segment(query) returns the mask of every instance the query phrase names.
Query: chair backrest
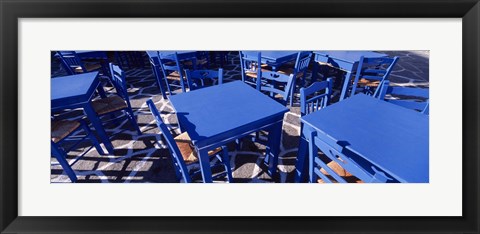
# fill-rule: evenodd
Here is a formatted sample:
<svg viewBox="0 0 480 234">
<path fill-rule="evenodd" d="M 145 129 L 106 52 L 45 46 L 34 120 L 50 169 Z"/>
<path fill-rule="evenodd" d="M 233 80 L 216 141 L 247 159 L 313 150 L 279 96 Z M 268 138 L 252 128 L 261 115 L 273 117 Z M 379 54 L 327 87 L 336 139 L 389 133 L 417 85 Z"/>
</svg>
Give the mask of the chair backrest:
<svg viewBox="0 0 480 234">
<path fill-rule="evenodd" d="M 302 116 L 323 108 L 329 105 L 332 92 L 332 85 L 333 81 L 332 78 L 329 78 L 325 81 L 319 82 L 315 82 L 309 86 L 305 88 L 300 89 L 301 113 Z"/>
<path fill-rule="evenodd" d="M 398 60 L 398 57 L 391 58 L 386 57 L 374 58 L 362 57 L 360 59 L 352 88 L 352 95 L 354 95 L 356 91 L 359 79 L 365 79 L 371 82 L 375 82 L 375 81 L 379 82 L 379 88 L 385 80 L 387 80 L 394 67 Z M 374 93 L 370 94 L 378 98 L 379 89 L 377 88 Z"/>
<path fill-rule="evenodd" d="M 425 88 L 402 87 L 398 86 L 389 86 L 390 81 L 386 80 L 383 84 L 380 91 L 379 99 L 387 101 L 391 103 L 405 107 L 411 109 L 419 111 L 424 114 L 429 115 L 429 89 Z M 385 98 L 387 94 L 391 96 L 389 98 Z"/>
<path fill-rule="evenodd" d="M 111 76 L 110 79 L 116 90 L 117 94 L 125 100 L 129 108 L 131 109 L 131 106 L 128 94 L 125 72 L 118 66 L 113 64 L 114 63 L 109 63 L 110 71 Z"/>
<path fill-rule="evenodd" d="M 248 72 L 257 73 L 257 78 L 262 77 L 261 62 L 261 52 L 256 52 L 256 56 L 251 57 L 247 57 L 245 53 L 243 51 L 239 51 L 240 63 L 241 69 L 242 81 L 251 84 L 251 82 L 246 81 L 245 73 Z M 260 83 L 261 83 L 259 79 L 256 79 L 255 84 L 257 90 L 260 90 Z"/>
<path fill-rule="evenodd" d="M 263 73 L 262 71 L 261 87 L 261 91 L 271 93 L 272 95 L 279 94 L 282 96 L 281 102 L 285 104 L 289 97 L 291 88 L 292 88 L 293 74 L 288 75 L 270 71 L 264 71 Z"/>
<path fill-rule="evenodd" d="M 88 72 L 83 63 L 75 51 L 57 51 L 58 56 L 59 55 L 61 62 L 63 66 L 66 70 L 68 74 L 73 75 L 77 73 L 75 69 L 82 68 L 80 69 L 84 72 Z"/>
<path fill-rule="evenodd" d="M 161 66 L 160 61 L 158 57 L 149 57 L 149 61 L 151 65 L 154 75 L 156 79 L 160 89 L 161 89 L 162 82 L 164 82 L 163 79 L 163 72 Z"/>
<path fill-rule="evenodd" d="M 176 52 L 173 53 L 173 57 L 169 58 L 164 57 L 160 52 L 161 51 L 157 51 L 158 56 L 161 67 L 165 77 L 168 75 L 169 71 L 176 71 L 180 74 L 182 75 L 182 67 L 180 62 L 178 58 L 178 53 Z"/>
<path fill-rule="evenodd" d="M 299 51 L 301 52 L 298 52 L 295 64 L 294 71 L 295 75 L 301 73 L 301 72 L 305 73 L 310 63 L 312 57 L 312 53 L 311 52 L 305 55 L 305 52 Z M 302 56 L 303 54 L 303 58 Z"/>
<path fill-rule="evenodd" d="M 166 142 L 168 146 L 169 150 L 172 155 L 176 169 L 180 172 L 185 182 L 187 183 L 191 182 L 191 178 L 188 172 L 188 170 L 179 148 L 165 123 L 163 121 L 158 110 L 151 99 L 146 102 L 152 114 L 156 121 L 156 123 Z"/>
<path fill-rule="evenodd" d="M 190 91 L 204 87 L 205 83 L 204 81 L 205 79 L 209 79 L 213 81 L 218 78 L 218 84 L 222 84 L 223 82 L 223 70 L 221 67 L 218 71 L 210 70 L 186 70 L 185 69 L 187 82 L 190 89 Z"/>
</svg>

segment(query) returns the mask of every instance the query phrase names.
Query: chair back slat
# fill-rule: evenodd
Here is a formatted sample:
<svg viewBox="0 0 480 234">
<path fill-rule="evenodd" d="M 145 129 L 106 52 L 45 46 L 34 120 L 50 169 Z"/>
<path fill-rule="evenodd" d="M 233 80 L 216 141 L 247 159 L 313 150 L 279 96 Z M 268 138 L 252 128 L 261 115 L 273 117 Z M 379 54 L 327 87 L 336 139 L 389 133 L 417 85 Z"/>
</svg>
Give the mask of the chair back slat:
<svg viewBox="0 0 480 234">
<path fill-rule="evenodd" d="M 187 83 L 190 89 L 190 91 L 201 88 L 205 86 L 205 84 L 204 80 L 208 79 L 213 81 L 217 80 L 218 85 L 223 84 L 223 70 L 221 67 L 218 71 L 210 70 L 185 70 L 186 78 L 187 79 Z"/>
<path fill-rule="evenodd" d="M 301 114 L 302 116 L 323 108 L 329 105 L 330 99 L 332 92 L 332 86 L 333 82 L 332 78 L 328 78 L 326 81 L 319 82 L 315 82 L 308 87 L 300 89 L 300 100 Z"/>
<path fill-rule="evenodd" d="M 310 63 L 312 57 L 312 53 L 311 52 L 305 55 L 305 53 L 301 51 L 299 53 L 298 51 L 297 58 L 295 64 L 294 70 L 295 74 L 297 74 L 301 72 L 305 72 L 307 69 Z M 303 57 L 301 56 L 304 55 Z"/>
<path fill-rule="evenodd" d="M 180 172 L 183 178 L 184 182 L 189 183 L 191 182 L 191 178 L 188 172 L 187 167 L 179 149 L 170 131 L 166 125 L 163 121 L 158 110 L 151 99 L 146 102 L 152 114 L 156 121 L 156 123 L 166 142 L 168 146 L 169 150 L 172 155 L 176 169 Z"/>
<path fill-rule="evenodd" d="M 418 88 L 408 87 L 390 86 L 390 83 L 387 79 L 382 85 L 381 89 L 379 93 L 379 99 L 387 101 L 391 103 L 411 109 L 419 111 L 427 115 L 429 114 L 429 89 Z M 386 98 L 388 94 L 390 97 Z"/>
</svg>

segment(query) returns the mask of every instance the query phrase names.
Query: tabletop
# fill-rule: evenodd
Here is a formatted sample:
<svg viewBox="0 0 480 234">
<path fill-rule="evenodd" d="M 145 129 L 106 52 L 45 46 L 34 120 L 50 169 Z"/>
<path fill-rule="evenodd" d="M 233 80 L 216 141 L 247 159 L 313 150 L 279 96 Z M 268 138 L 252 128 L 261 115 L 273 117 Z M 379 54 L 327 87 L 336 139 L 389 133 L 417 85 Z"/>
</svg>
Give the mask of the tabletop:
<svg viewBox="0 0 480 234">
<path fill-rule="evenodd" d="M 58 107 L 81 102 L 85 102 L 89 100 L 90 96 L 95 90 L 99 83 L 97 77 L 99 73 L 98 71 L 87 73 L 67 76 L 52 78 L 51 81 L 51 104 L 53 109 Z"/>
<path fill-rule="evenodd" d="M 327 107 L 321 110 L 302 117 L 301 121 L 336 141 L 344 141 L 348 149 L 389 173 L 402 182 L 424 183 L 429 181 L 429 120 L 427 115 L 358 93 L 350 98 Z"/>
<path fill-rule="evenodd" d="M 352 63 L 359 62 L 361 56 L 366 57 L 385 57 L 388 55 L 381 53 L 369 51 L 314 51 L 313 53 L 316 55 L 327 56 L 331 58 L 337 59 Z"/>
<path fill-rule="evenodd" d="M 188 132 L 192 140 L 203 145 L 219 139 L 223 134 L 227 133 L 231 135 L 230 131 L 234 131 L 253 122 L 277 117 L 282 118 L 288 109 L 274 100 L 244 83 L 240 81 L 236 81 L 214 86 L 172 96 L 171 95 L 170 100 L 175 110 L 180 123 L 184 129 Z"/>
</svg>

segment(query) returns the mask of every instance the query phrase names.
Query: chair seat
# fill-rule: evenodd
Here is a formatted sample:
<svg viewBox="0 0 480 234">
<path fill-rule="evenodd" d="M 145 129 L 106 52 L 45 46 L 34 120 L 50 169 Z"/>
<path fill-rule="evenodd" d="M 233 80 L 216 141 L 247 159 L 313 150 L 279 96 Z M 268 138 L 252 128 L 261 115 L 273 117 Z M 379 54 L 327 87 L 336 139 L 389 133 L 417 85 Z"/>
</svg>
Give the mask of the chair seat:
<svg viewBox="0 0 480 234">
<path fill-rule="evenodd" d="M 173 72 L 167 75 L 167 79 L 174 80 L 179 80 L 177 81 L 181 80 L 181 77 L 179 72 L 177 71 L 173 71 Z"/>
<path fill-rule="evenodd" d="M 88 72 L 89 72 L 93 71 L 98 70 L 102 67 L 101 64 L 97 63 L 85 63 L 84 66 L 87 71 Z M 76 73 L 83 73 L 83 71 L 81 67 L 76 67 L 75 70 Z"/>
<path fill-rule="evenodd" d="M 198 162 L 198 156 L 194 148 L 192 141 L 187 132 L 185 132 L 175 137 L 174 139 L 179 149 L 186 164 L 188 164 Z M 223 148 L 219 147 L 215 149 L 208 152 L 208 156 L 213 156 L 222 150 L 222 149 Z"/>
<path fill-rule="evenodd" d="M 279 73 L 287 75 L 293 74 L 295 69 L 291 67 L 282 68 L 282 67 L 278 70 L 278 74 Z M 298 78 L 302 77 L 304 73 L 303 72 L 299 72 L 298 74 L 297 72 L 296 78 Z"/>
<path fill-rule="evenodd" d="M 51 140 L 55 143 L 57 143 L 77 129 L 80 125 L 80 122 L 76 121 L 66 120 L 59 120 L 57 121 L 52 121 L 51 124 Z"/>
<path fill-rule="evenodd" d="M 246 76 L 253 78 L 257 78 L 257 70 L 254 71 L 250 70 L 246 70 L 245 72 Z M 271 72 L 272 70 L 270 66 L 266 64 L 262 64 L 261 67 L 261 71 L 264 72 Z"/>
<path fill-rule="evenodd" d="M 95 111 L 98 115 L 102 115 L 108 113 L 109 113 L 123 109 L 127 108 L 128 107 L 124 99 L 123 100 L 120 96 L 114 95 L 115 96 L 110 96 L 106 98 L 99 99 L 92 101 L 92 106 Z"/>
<path fill-rule="evenodd" d="M 335 161 L 331 161 L 326 165 L 330 168 L 337 174 L 349 183 L 362 183 L 364 182 L 351 174 L 342 167 L 336 162 Z M 331 181 L 335 181 L 334 177 L 331 176 L 327 171 L 322 168 L 321 170 L 320 168 L 320 172 L 328 177 Z M 321 178 L 316 181 L 319 183 L 325 183 L 325 181 Z"/>
<path fill-rule="evenodd" d="M 361 86 L 378 87 L 380 83 L 380 81 L 374 81 L 362 78 L 358 81 L 358 85 Z"/>
</svg>

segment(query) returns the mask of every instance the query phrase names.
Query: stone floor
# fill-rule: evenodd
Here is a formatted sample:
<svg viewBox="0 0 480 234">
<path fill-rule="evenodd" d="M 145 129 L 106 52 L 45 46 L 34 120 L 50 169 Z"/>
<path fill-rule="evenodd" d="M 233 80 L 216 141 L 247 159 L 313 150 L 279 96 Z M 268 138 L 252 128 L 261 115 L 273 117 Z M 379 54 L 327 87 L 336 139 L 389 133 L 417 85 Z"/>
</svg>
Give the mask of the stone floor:
<svg viewBox="0 0 480 234">
<path fill-rule="evenodd" d="M 149 98 L 153 99 L 163 118 L 173 131 L 178 133 L 176 116 L 168 100 L 164 100 L 161 95 L 151 69 L 146 61 L 145 67 L 127 70 L 127 78 L 129 96 L 140 127 L 143 133 L 139 137 L 126 119 L 119 124 L 112 124 L 105 126 L 115 148 L 114 155 L 103 156 L 99 155 L 94 147 L 90 147 L 89 142 L 83 143 L 75 150 L 68 153 L 68 162 L 74 163 L 73 168 L 79 178 L 78 182 L 97 183 L 178 183 L 174 173 L 170 154 L 164 143 L 160 139 L 156 125 L 145 103 Z M 299 138 L 299 107 L 298 101 L 284 117 L 282 141 L 277 175 L 273 178 L 268 175 L 262 163 L 265 147 L 260 144 L 251 142 L 247 139 L 242 140 L 241 148 L 237 151 L 233 143 L 228 145 L 233 171 L 234 182 L 261 183 L 268 183 L 272 182 L 281 183 L 293 181 L 293 174 Z M 400 56 L 399 61 L 391 75 L 390 80 L 395 85 L 429 87 L 429 51 L 381 51 L 391 56 Z M 231 52 L 228 57 L 228 61 L 224 66 L 224 76 L 225 82 L 241 79 L 238 53 Z M 71 182 L 54 158 L 51 157 L 51 182 Z M 78 119 L 83 117 L 83 112 L 79 110 L 68 110 L 58 114 L 62 118 Z M 52 77 L 66 75 L 56 58 L 52 57 Z M 193 164 L 189 169 L 197 169 L 198 165 Z M 220 177 L 218 182 L 224 182 L 225 178 Z M 115 93 L 112 88 L 108 92 Z M 309 71 L 307 77 L 312 76 Z M 202 178 L 193 178 L 199 181 Z"/>
</svg>

